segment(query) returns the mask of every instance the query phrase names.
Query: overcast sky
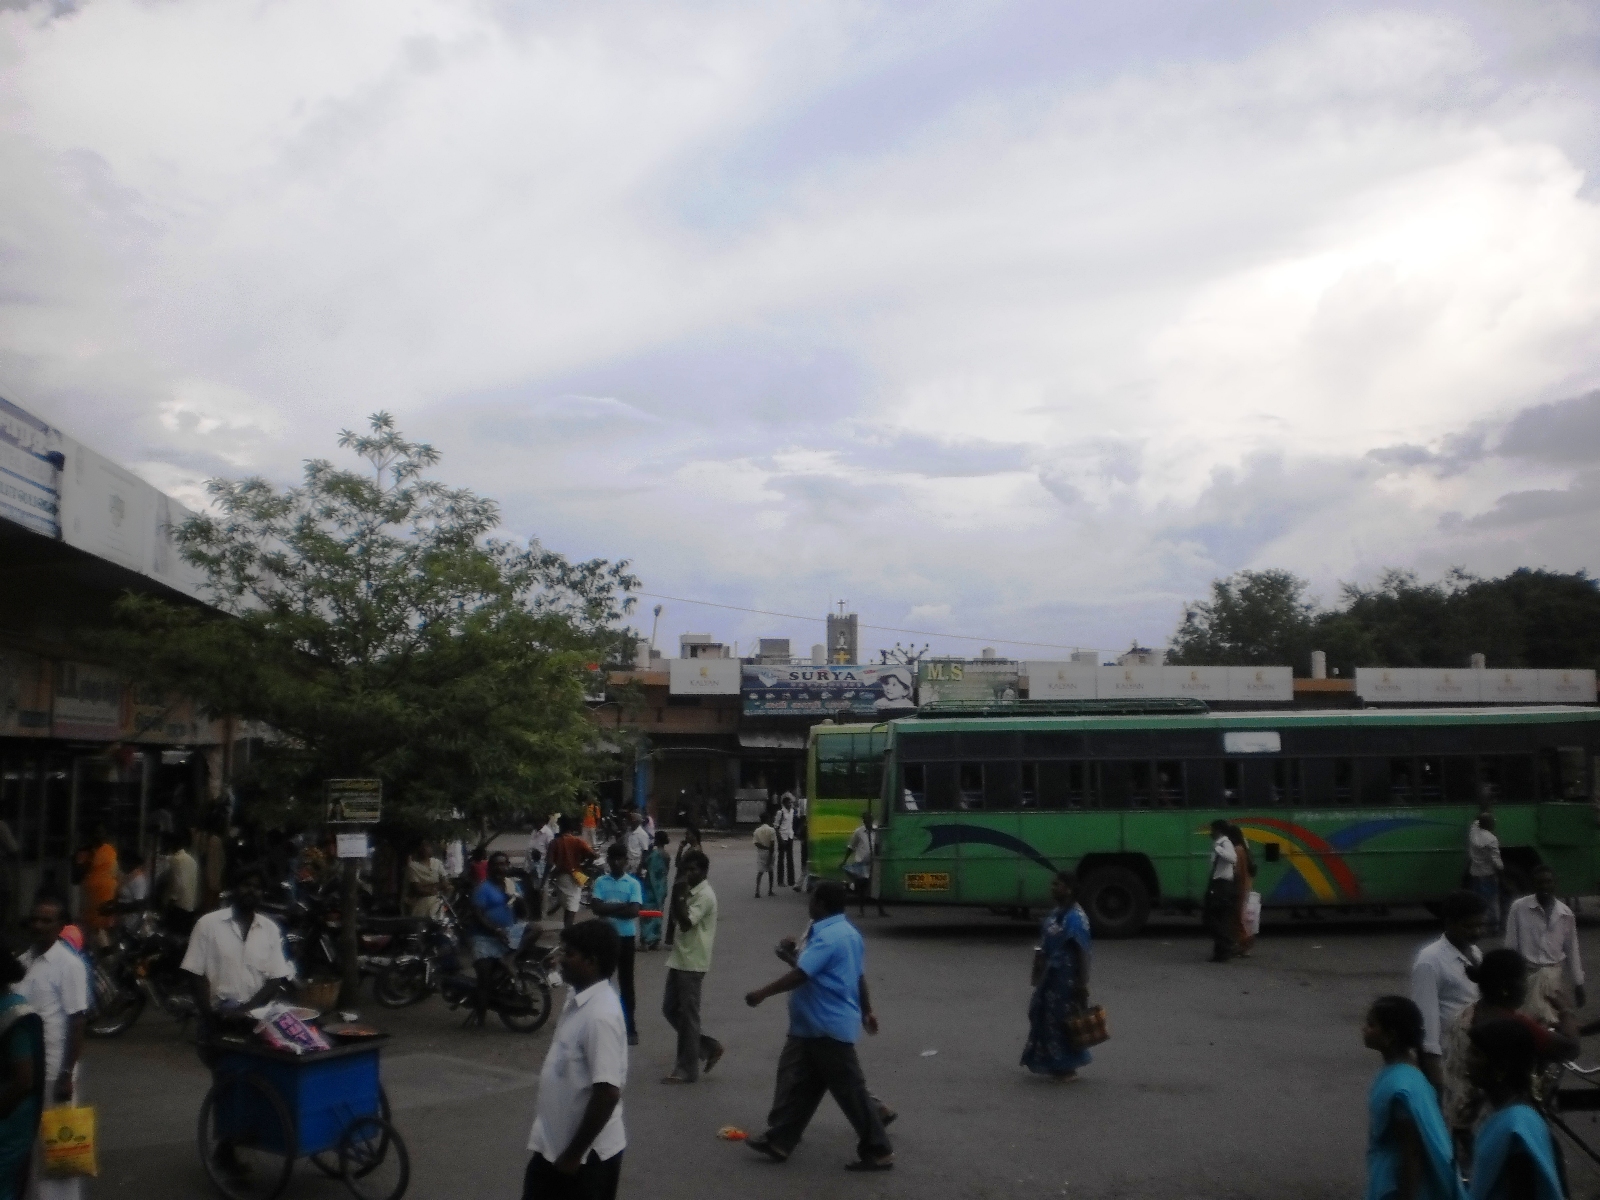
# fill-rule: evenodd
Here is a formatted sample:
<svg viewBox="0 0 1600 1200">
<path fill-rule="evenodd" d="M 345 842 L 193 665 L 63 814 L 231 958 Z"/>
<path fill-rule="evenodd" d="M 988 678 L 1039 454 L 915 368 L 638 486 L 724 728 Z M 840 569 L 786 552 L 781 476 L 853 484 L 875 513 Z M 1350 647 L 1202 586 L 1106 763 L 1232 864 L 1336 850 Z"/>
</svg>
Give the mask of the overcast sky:
<svg viewBox="0 0 1600 1200">
<path fill-rule="evenodd" d="M 1595 3 L 968 2 L 556 3 L 419 0 L 0 0 L 0 393 L 193 503 L 210 474 L 294 477 L 304 457 L 332 454 L 335 432 L 381 406 L 445 453 L 443 475 L 501 500 L 508 530 L 577 557 L 631 558 L 650 592 L 818 617 L 840 597 L 869 624 L 975 634 L 1020 657 L 1059 656 L 1003 639 L 1106 648 L 1166 641 L 1186 600 L 1239 567 L 1290 567 L 1331 602 L 1341 581 L 1371 582 L 1384 566 L 1594 569 L 1600 496 L 1600 21 Z M 679 631 L 820 641 L 820 625 L 666 602 L 659 644 L 674 654 Z M 867 631 L 869 651 L 907 637 Z M 933 638 L 944 652 L 983 644 Z"/>
</svg>

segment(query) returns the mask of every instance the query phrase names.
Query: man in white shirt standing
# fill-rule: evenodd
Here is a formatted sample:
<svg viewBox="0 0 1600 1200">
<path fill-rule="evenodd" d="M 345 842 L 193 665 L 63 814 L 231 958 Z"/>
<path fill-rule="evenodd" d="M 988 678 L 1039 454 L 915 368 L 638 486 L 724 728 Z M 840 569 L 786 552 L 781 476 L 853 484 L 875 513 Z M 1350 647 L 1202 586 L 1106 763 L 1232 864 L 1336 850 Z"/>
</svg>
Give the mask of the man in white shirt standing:
<svg viewBox="0 0 1600 1200">
<path fill-rule="evenodd" d="M 794 852 L 794 795 L 786 791 L 782 796 L 773 823 L 777 841 L 777 882 L 779 886 L 796 884 Z"/>
<path fill-rule="evenodd" d="M 1500 914 L 1500 876 L 1504 868 L 1498 838 L 1494 832 L 1495 820 L 1492 814 L 1485 810 L 1468 830 L 1468 871 L 1471 890 L 1483 898 L 1486 905 L 1486 922 L 1489 929 L 1499 931 L 1501 927 Z"/>
<path fill-rule="evenodd" d="M 621 1093 L 627 1079 L 628 1057 L 625 1017 L 618 994 L 607 984 L 617 962 L 618 936 L 608 920 L 594 920 L 564 928 L 561 934 L 563 954 L 561 970 L 570 989 L 541 1072 L 536 1115 L 527 1146 L 532 1154 L 525 1173 L 523 1200 L 580 1197 L 584 1200 L 614 1200 L 626 1143 Z"/>
<path fill-rule="evenodd" d="M 1507 916 L 1504 946 L 1517 951 L 1528 967 L 1527 1000 L 1524 1011 L 1544 1024 L 1555 1024 L 1558 1013 L 1584 1007 L 1586 1000 L 1584 977 L 1573 911 L 1555 896 L 1556 879 L 1551 868 L 1541 863 L 1532 873 L 1534 893 L 1512 901 Z"/>
<path fill-rule="evenodd" d="M 83 1043 L 89 996 L 89 976 L 84 960 L 60 938 L 66 919 L 63 902 L 42 895 L 34 904 L 30 923 L 33 943 L 19 958 L 27 973 L 17 989 L 40 1018 L 43 1026 L 45 1067 L 44 1104 L 46 1108 L 76 1102 L 77 1064 Z M 35 1194 L 42 1200 L 74 1200 L 82 1194 L 81 1176 L 61 1179 L 40 1177 L 35 1181 Z"/>
<path fill-rule="evenodd" d="M 1476 943 L 1483 933 L 1485 908 L 1483 899 L 1471 891 L 1458 890 L 1446 896 L 1439 907 L 1445 930 L 1440 937 L 1421 948 L 1415 957 L 1411 975 L 1411 997 L 1422 1013 L 1424 1032 L 1419 1065 L 1437 1091 L 1442 1085 L 1442 1032 L 1464 1009 L 1478 1000 L 1478 986 L 1467 977 L 1466 970 L 1480 963 L 1482 955 Z"/>
<path fill-rule="evenodd" d="M 627 852 L 626 870 L 630 875 L 639 876 L 644 858 L 649 853 L 652 843 L 651 835 L 644 825 L 643 814 L 636 808 L 630 808 L 627 813 L 627 832 L 625 836 L 625 844 Z"/>
<path fill-rule="evenodd" d="M 1233 957 L 1235 949 L 1233 937 L 1234 915 L 1238 910 L 1238 896 L 1236 876 L 1237 852 L 1229 835 L 1228 823 L 1223 819 L 1212 820 L 1210 828 L 1212 840 L 1208 886 L 1205 903 L 1205 919 L 1212 932 L 1214 941 L 1211 962 L 1227 962 Z"/>
<path fill-rule="evenodd" d="M 270 918 L 257 912 L 265 883 L 264 871 L 256 866 L 242 867 L 235 878 L 231 906 L 205 914 L 196 922 L 181 968 L 195 977 L 195 989 L 202 1020 L 245 1012 L 266 1004 L 285 990 L 296 971 L 284 954 L 282 929 Z"/>
</svg>

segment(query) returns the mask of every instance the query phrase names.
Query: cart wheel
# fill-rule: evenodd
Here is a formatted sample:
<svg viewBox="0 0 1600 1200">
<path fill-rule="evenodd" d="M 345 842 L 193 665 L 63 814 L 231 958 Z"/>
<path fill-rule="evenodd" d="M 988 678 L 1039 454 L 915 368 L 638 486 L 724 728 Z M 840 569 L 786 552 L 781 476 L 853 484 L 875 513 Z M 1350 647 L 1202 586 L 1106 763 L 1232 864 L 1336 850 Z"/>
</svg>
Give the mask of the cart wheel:
<svg viewBox="0 0 1600 1200">
<path fill-rule="evenodd" d="M 357 1118 L 348 1125 L 341 1136 L 338 1151 L 342 1180 L 349 1191 L 360 1200 L 401 1200 L 409 1185 L 409 1154 L 397 1130 L 387 1120 L 369 1116 Z"/>
<path fill-rule="evenodd" d="M 273 1089 L 254 1079 L 234 1074 L 217 1080 L 204 1099 L 198 1119 L 198 1147 L 204 1170 L 218 1192 L 231 1200 L 275 1200 L 287 1187 L 297 1153 L 295 1130 L 285 1105 Z"/>
<path fill-rule="evenodd" d="M 337 1148 L 308 1156 L 310 1160 L 316 1168 L 329 1178 L 338 1179 L 342 1177 L 342 1168 Z M 391 1122 L 392 1112 L 386 1093 L 380 1085 L 379 1092 L 380 1115 L 382 1120 L 386 1125 Z M 381 1162 L 382 1154 L 377 1157 Z"/>
</svg>

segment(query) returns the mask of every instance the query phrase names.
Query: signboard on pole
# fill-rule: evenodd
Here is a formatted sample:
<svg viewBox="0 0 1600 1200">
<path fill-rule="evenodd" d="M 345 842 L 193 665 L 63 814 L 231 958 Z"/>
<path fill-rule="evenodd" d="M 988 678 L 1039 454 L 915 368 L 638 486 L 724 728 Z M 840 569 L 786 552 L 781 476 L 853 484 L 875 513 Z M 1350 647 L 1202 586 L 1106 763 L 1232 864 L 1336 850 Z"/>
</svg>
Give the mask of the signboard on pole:
<svg viewBox="0 0 1600 1200">
<path fill-rule="evenodd" d="M 1006 660 L 923 660 L 918 662 L 918 700 L 921 705 L 941 701 L 989 703 L 1011 701 L 1017 698 L 1020 672 L 1018 663 Z"/>
<path fill-rule="evenodd" d="M 382 785 L 380 779 L 332 779 L 325 781 L 326 819 L 327 824 L 377 824 L 381 818 L 381 801 Z"/>
</svg>

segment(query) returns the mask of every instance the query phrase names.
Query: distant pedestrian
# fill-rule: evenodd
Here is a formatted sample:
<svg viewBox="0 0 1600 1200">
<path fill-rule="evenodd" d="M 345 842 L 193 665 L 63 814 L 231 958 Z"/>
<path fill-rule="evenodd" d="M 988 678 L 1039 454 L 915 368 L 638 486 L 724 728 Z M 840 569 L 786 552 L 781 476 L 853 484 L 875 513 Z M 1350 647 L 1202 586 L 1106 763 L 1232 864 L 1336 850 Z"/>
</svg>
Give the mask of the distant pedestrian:
<svg viewBox="0 0 1600 1200">
<path fill-rule="evenodd" d="M 1439 907 L 1445 930 L 1440 937 L 1422 947 L 1415 956 L 1411 976 L 1411 998 L 1420 1011 L 1425 1028 L 1418 1065 L 1438 1093 L 1442 1094 L 1445 1088 L 1442 1035 L 1465 1009 L 1479 1001 L 1479 989 L 1466 972 L 1476 969 L 1482 958 L 1476 943 L 1482 935 L 1485 906 L 1481 897 L 1469 891 L 1459 890 L 1446 895 Z M 1471 1128 L 1454 1126 L 1451 1133 L 1461 1145 L 1470 1144 Z"/>
<path fill-rule="evenodd" d="M 1076 877 L 1070 872 L 1058 872 L 1051 883 L 1051 894 L 1056 906 L 1041 922 L 1040 943 L 1034 954 L 1032 972 L 1033 991 L 1028 1010 L 1029 1034 L 1020 1063 L 1031 1071 L 1062 1083 L 1076 1078 L 1077 1069 L 1092 1061 L 1088 1050 L 1074 1045 L 1068 1034 L 1067 1019 L 1087 1007 L 1091 957 L 1091 938 L 1087 916 L 1076 901 Z"/>
<path fill-rule="evenodd" d="M 871 809 L 863 810 L 860 824 L 852 834 L 846 848 L 841 867 L 854 888 L 859 905 L 860 917 L 865 917 L 867 903 L 870 897 L 873 863 L 876 853 L 877 839 Z M 879 916 L 889 915 L 880 898 L 877 904 Z"/>
<path fill-rule="evenodd" d="M 563 929 L 561 971 L 570 988 L 541 1071 L 536 1116 L 526 1148 L 533 1153 L 525 1172 L 522 1200 L 612 1200 L 617 1192 L 626 1140 L 621 1095 L 627 1079 L 628 1055 L 625 1019 L 619 997 L 606 983 L 615 969 L 618 940 L 608 921 L 591 921 Z"/>
<path fill-rule="evenodd" d="M 598 804 L 591 801 L 583 806 L 581 824 L 582 838 L 592 848 L 597 848 L 601 815 L 601 810 Z"/>
<path fill-rule="evenodd" d="M 1555 897 L 1556 878 L 1550 867 L 1540 864 L 1532 873 L 1534 892 L 1513 901 L 1508 912 L 1505 933 L 1505 946 L 1518 952 L 1528 966 L 1529 976 L 1527 1011 L 1544 1024 L 1553 1024 L 1559 1012 L 1584 1007 L 1586 1000 L 1584 977 L 1574 915 L 1570 907 Z"/>
<path fill-rule="evenodd" d="M 864 941 L 845 915 L 847 894 L 841 884 L 826 881 L 816 888 L 809 901 L 813 923 L 802 949 L 785 939 L 792 970 L 766 986 L 746 994 L 746 1003 L 754 1008 L 773 995 L 789 992 L 789 1033 L 779 1061 L 777 1081 L 766 1132 L 748 1141 L 750 1148 L 780 1163 L 786 1160 L 798 1144 L 825 1092 L 831 1093 L 856 1132 L 858 1157 L 847 1169 L 867 1171 L 889 1170 L 894 1164 L 893 1150 L 883 1126 L 881 1105 L 870 1095 L 855 1047 L 861 1028 L 874 1035 L 879 1029 L 864 976 Z"/>
<path fill-rule="evenodd" d="M 1534 1037 L 1525 1024 L 1511 1020 L 1496 1020 L 1477 1025 L 1471 1032 L 1469 1072 L 1473 1082 L 1482 1089 L 1493 1111 L 1478 1133 L 1472 1161 L 1470 1195 L 1474 1200 L 1520 1200 L 1525 1197 L 1541 1200 L 1563 1200 L 1568 1195 L 1567 1182 L 1546 1122 L 1532 1101 L 1532 1077 L 1536 1062 Z"/>
<path fill-rule="evenodd" d="M 782 796 L 773 824 L 777 842 L 777 884 L 791 886 L 796 883 L 794 851 L 795 828 L 794 795 L 786 791 Z"/>
<path fill-rule="evenodd" d="M 1491 812 L 1486 811 L 1480 814 L 1468 831 L 1468 873 L 1471 890 L 1482 897 L 1486 906 L 1486 921 L 1490 931 L 1499 932 L 1503 926 L 1500 903 L 1501 878 L 1504 868 L 1499 841 L 1495 831 L 1495 819 Z"/>
<path fill-rule="evenodd" d="M 643 816 L 637 808 L 629 808 L 626 819 L 627 829 L 624 840 L 627 852 L 627 870 L 637 876 L 641 873 L 644 857 L 649 853 L 652 843 L 651 835 L 645 826 Z"/>
<path fill-rule="evenodd" d="M 530 835 L 525 861 L 525 867 L 530 881 L 537 889 L 542 890 L 547 871 L 549 847 L 559 832 L 559 827 L 552 829 L 552 824 L 548 821 L 538 825 Z"/>
<path fill-rule="evenodd" d="M 1205 918 L 1213 936 L 1212 962 L 1226 962 L 1235 954 L 1234 933 L 1239 905 L 1239 896 L 1236 875 L 1238 855 L 1229 834 L 1229 822 L 1219 819 L 1211 822 L 1212 849 L 1210 858 L 1209 881 L 1205 902 Z"/>
<path fill-rule="evenodd" d="M 1247 840 L 1239 826 L 1229 823 L 1228 836 L 1236 851 L 1235 877 L 1238 902 L 1235 912 L 1235 954 L 1239 957 L 1248 957 L 1251 952 L 1255 938 L 1250 929 L 1249 907 L 1255 873 L 1253 860 Z"/>
<path fill-rule="evenodd" d="M 44 1045 L 44 1107 L 74 1104 L 78 1097 L 78 1059 L 83 1045 L 89 1000 L 89 975 L 83 958 L 62 939 L 66 913 L 62 901 L 42 894 L 33 905 L 30 925 L 33 943 L 19 958 L 27 973 L 16 989 L 41 1020 Z M 33 1187 L 39 1200 L 75 1200 L 83 1194 L 82 1176 L 63 1178 L 36 1178 Z"/>
<path fill-rule="evenodd" d="M 1363 1031 L 1363 1044 L 1381 1054 L 1385 1065 L 1374 1080 L 1368 1095 L 1369 1126 L 1366 1200 L 1460 1200 L 1464 1197 L 1449 1131 L 1442 1119 L 1436 1093 L 1414 1062 L 1423 1038 L 1422 1016 L 1414 1002 L 1402 996 L 1382 996 L 1369 1009 Z"/>
<path fill-rule="evenodd" d="M 809 871 L 809 860 L 810 859 L 808 801 L 804 794 L 795 796 L 795 817 L 794 821 L 795 839 L 799 847 L 800 865 L 800 877 L 793 886 L 795 891 L 801 890 Z"/>
<path fill-rule="evenodd" d="M 186 937 L 191 931 L 199 913 L 200 896 L 199 867 L 186 842 L 175 835 L 163 835 L 163 842 L 171 851 L 165 885 L 165 920 L 175 934 Z"/>
<path fill-rule="evenodd" d="M 674 870 L 676 878 L 682 879 L 683 861 L 689 853 L 702 851 L 701 838 L 698 828 L 691 826 L 686 827 L 674 857 Z M 665 909 L 666 913 L 665 944 L 669 946 L 674 944 L 677 926 L 677 918 L 669 893 Z"/>
<path fill-rule="evenodd" d="M 671 842 L 665 831 L 654 834 L 654 845 L 645 858 L 643 874 L 647 907 L 660 912 L 667 906 L 669 897 L 668 883 L 672 864 L 667 849 Z M 647 952 L 660 949 L 663 931 L 663 917 L 652 917 L 642 920 L 640 935 L 642 948 Z"/>
<path fill-rule="evenodd" d="M 618 841 L 608 848 L 607 857 L 608 872 L 593 879 L 591 908 L 595 915 L 608 919 L 618 936 L 616 975 L 626 1021 L 629 1046 L 638 1044 L 634 974 L 635 945 L 638 931 L 638 914 L 643 905 L 642 887 L 637 877 L 627 871 L 628 848 Z"/>
<path fill-rule="evenodd" d="M 419 839 L 413 846 L 408 858 L 405 871 L 405 893 L 408 910 L 413 917 L 432 918 L 439 916 L 443 909 L 443 894 L 448 877 L 445 864 L 433 854 L 432 845 L 427 839 Z"/>
<path fill-rule="evenodd" d="M 561 822 L 561 834 L 552 842 L 549 853 L 549 869 L 551 873 L 554 902 L 559 903 L 563 916 L 563 927 L 571 926 L 581 906 L 583 885 L 578 876 L 591 854 L 590 845 L 575 834 L 576 824 L 572 817 L 562 817 Z"/>
<path fill-rule="evenodd" d="M 672 890 L 671 905 L 677 924 L 675 941 L 667 963 L 668 967 L 662 1013 L 678 1034 L 675 1068 L 661 1082 L 675 1084 L 696 1083 L 702 1071 L 709 1072 L 723 1056 L 724 1048 L 719 1041 L 703 1033 L 701 1008 L 704 978 L 711 966 L 718 916 L 717 897 L 708 882 L 709 860 L 703 851 L 693 850 L 681 855 L 678 878 Z"/>
<path fill-rule="evenodd" d="M 752 835 L 756 854 L 757 874 L 755 889 L 755 897 L 760 898 L 762 878 L 766 877 L 769 896 L 774 894 L 774 860 L 777 835 L 766 813 Z"/>
<path fill-rule="evenodd" d="M 6 945 L 0 945 L 0 1024 L 0 1110 L 0 1200 L 19 1200 L 24 1195 L 46 1094 L 44 1036 L 41 1018 L 31 1007 L 20 987 L 26 970 Z"/>
</svg>

